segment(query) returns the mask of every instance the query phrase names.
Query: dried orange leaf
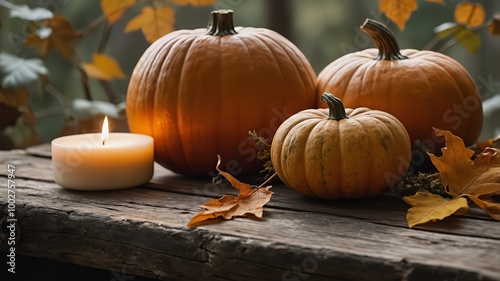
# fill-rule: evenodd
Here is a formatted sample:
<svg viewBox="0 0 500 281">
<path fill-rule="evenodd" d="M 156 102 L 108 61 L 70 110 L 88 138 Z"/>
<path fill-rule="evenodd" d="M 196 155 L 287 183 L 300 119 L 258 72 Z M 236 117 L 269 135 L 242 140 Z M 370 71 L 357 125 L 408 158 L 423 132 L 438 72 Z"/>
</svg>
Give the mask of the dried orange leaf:
<svg viewBox="0 0 500 281">
<path fill-rule="evenodd" d="M 405 24 L 410 17 L 413 11 L 415 11 L 418 7 L 416 0 L 381 0 L 379 3 L 379 10 L 384 13 L 387 17 L 395 23 L 401 31 L 405 29 Z"/>
<path fill-rule="evenodd" d="M 486 17 L 485 11 L 482 5 L 478 3 L 473 3 L 466 1 L 457 5 L 454 12 L 455 20 L 458 23 L 466 25 L 472 27 L 476 27 L 482 25 Z"/>
<path fill-rule="evenodd" d="M 226 195 L 218 199 L 213 199 L 199 206 L 204 210 L 195 215 L 188 224 L 188 227 L 193 227 L 203 222 L 218 218 L 231 219 L 235 217 L 243 217 L 251 214 L 258 218 L 262 218 L 263 212 L 263 207 L 271 198 L 273 192 L 269 191 L 270 186 L 259 188 L 253 188 L 248 184 L 242 183 L 228 173 L 220 170 L 219 167 L 221 160 L 219 156 L 216 168 L 235 188 L 239 190 L 239 195 L 237 196 Z"/>
<path fill-rule="evenodd" d="M 446 143 L 446 147 L 442 149 L 443 155 L 439 157 L 429 153 L 431 160 L 440 173 L 440 177 L 449 194 L 455 197 L 466 195 L 485 195 L 483 185 L 498 182 L 500 182 L 500 174 L 491 168 L 500 166 L 500 150 L 493 148 L 486 148 L 483 152 L 478 155 L 473 162 L 470 158 L 474 152 L 464 146 L 462 139 L 452 134 L 448 131 L 442 131 L 434 128 L 436 136 L 445 136 Z M 500 183 L 497 188 L 500 193 Z M 494 192 L 492 191 L 487 194 Z"/>
<path fill-rule="evenodd" d="M 458 215 L 465 214 L 469 209 L 466 199 L 461 197 L 453 199 L 446 199 L 438 195 L 427 192 L 417 192 L 414 196 L 403 196 L 403 200 L 413 207 L 407 211 L 407 221 L 410 228 L 416 225 L 434 221 L 441 220 L 449 216 L 454 214 Z"/>
<path fill-rule="evenodd" d="M 148 6 L 143 8 L 141 13 L 135 17 L 129 22 L 125 28 L 124 32 L 129 32 L 141 29 L 147 41 L 151 43 L 153 42 L 162 36 L 174 30 L 175 13 L 173 9 L 169 7 L 165 6 L 154 8 Z"/>
<path fill-rule="evenodd" d="M 451 132 L 434 128 L 436 136 L 445 136 L 446 147 L 442 149 L 443 156 L 439 157 L 429 153 L 429 157 L 434 165 L 440 173 L 440 177 L 449 194 L 453 196 L 460 196 L 466 188 L 474 181 L 477 175 L 472 165 L 471 158 L 474 153 L 471 149 L 466 148 L 462 139 L 452 134 Z"/>
<path fill-rule="evenodd" d="M 124 78 L 126 77 L 116 60 L 102 53 L 98 53 L 93 55 L 92 62 L 90 63 L 82 63 L 82 67 L 89 77 L 91 77 L 102 80 L 111 80 L 115 78 Z"/>
<path fill-rule="evenodd" d="M 124 11 L 130 7 L 134 4 L 135 4 L 136 0 L 101 0 L 101 7 L 103 11 L 104 14 L 110 23 L 113 23 L 120 19 L 123 15 Z"/>
<path fill-rule="evenodd" d="M 495 147 L 493 143 L 493 139 L 486 139 L 488 140 L 477 142 L 476 145 L 476 152 L 480 153 L 488 147 Z M 495 145 L 500 145 L 500 142 L 499 142 Z M 496 147 L 496 148 L 500 148 L 500 147 Z M 500 139 L 500 138 L 498 139 L 499 141 Z"/>
<path fill-rule="evenodd" d="M 442 219 L 453 214 L 461 215 L 468 211 L 466 196 L 478 206 L 486 211 L 492 218 L 500 220 L 500 202 L 494 200 L 494 196 L 500 196 L 500 149 L 487 147 L 472 160 L 473 151 L 465 147 L 463 140 L 448 131 L 433 128 L 436 136 L 444 136 L 446 145 L 442 150 L 442 156 L 438 157 L 429 153 L 430 159 L 439 172 L 441 181 L 445 187 L 446 192 L 453 196 L 452 200 L 442 198 L 440 195 L 419 192 L 413 196 L 403 198 L 405 202 L 413 206 L 407 213 L 407 220 L 410 228 L 418 224 Z"/>
<path fill-rule="evenodd" d="M 25 106 L 28 107 L 29 105 L 29 97 L 26 88 L 22 88 L 18 87 L 19 88 L 0 88 L 0 103 L 2 103 L 8 106 L 16 108 L 21 106 Z"/>
<path fill-rule="evenodd" d="M 493 17 L 492 21 L 488 27 L 489 33 L 492 35 L 500 35 L 500 14 L 495 14 Z"/>
<path fill-rule="evenodd" d="M 489 168 L 500 165 L 500 149 L 491 147 L 486 147 L 476 158 L 473 162 L 473 166 L 477 171 L 482 173 L 487 172 Z"/>
<path fill-rule="evenodd" d="M 486 198 L 482 198 L 475 196 L 468 196 L 469 200 L 470 199 L 477 205 L 482 209 L 486 211 L 492 218 L 496 220 L 500 220 L 500 203 L 498 202 L 494 202 L 489 198 L 491 197 Z"/>
<path fill-rule="evenodd" d="M 444 0 L 426 0 L 426 2 L 434 3 L 445 4 Z"/>
<path fill-rule="evenodd" d="M 56 49 L 61 56 L 65 58 L 70 58 L 74 52 L 74 48 L 73 44 L 76 39 L 80 38 L 80 32 L 74 29 L 71 23 L 65 16 L 59 14 L 44 22 L 45 27 L 51 29 L 50 35 L 45 37 L 38 34 L 34 34 L 28 37 L 25 42 L 26 45 L 32 45 L 37 46 L 39 53 L 43 56 L 47 55 L 52 49 Z"/>
<path fill-rule="evenodd" d="M 480 171 L 483 171 L 474 182 L 468 190 L 467 188 L 465 195 L 477 205 L 484 210 L 493 218 L 500 221 L 500 202 L 496 202 L 493 200 L 493 196 L 500 196 L 500 150 L 493 148 L 486 148 L 473 162 L 476 169 Z"/>
</svg>

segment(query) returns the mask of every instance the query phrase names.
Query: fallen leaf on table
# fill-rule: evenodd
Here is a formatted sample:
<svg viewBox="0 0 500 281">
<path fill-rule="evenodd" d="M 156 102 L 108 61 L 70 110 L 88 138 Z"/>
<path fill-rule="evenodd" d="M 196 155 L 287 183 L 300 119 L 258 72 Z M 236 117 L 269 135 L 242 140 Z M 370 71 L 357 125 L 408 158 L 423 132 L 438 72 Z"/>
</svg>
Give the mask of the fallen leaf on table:
<svg viewBox="0 0 500 281">
<path fill-rule="evenodd" d="M 268 203 L 274 193 L 268 190 L 272 187 L 271 186 L 263 187 L 253 187 L 250 185 L 239 181 L 230 174 L 219 169 L 221 159 L 219 155 L 216 167 L 218 172 L 230 182 L 233 187 L 239 190 L 239 196 L 225 195 L 218 199 L 213 199 L 199 206 L 204 210 L 195 215 L 188 224 L 188 227 L 192 227 L 203 222 L 218 218 L 231 219 L 235 217 L 243 217 L 251 214 L 258 218 L 262 218 L 263 212 L 263 206 Z"/>
<path fill-rule="evenodd" d="M 500 194 L 500 150 L 496 148 L 486 147 L 473 161 L 471 158 L 475 152 L 465 147 L 463 140 L 450 132 L 437 129 L 434 129 L 436 136 L 445 136 L 446 147 L 442 149 L 442 156 L 438 157 L 433 154 L 429 153 L 432 162 L 439 172 L 440 177 L 446 192 L 453 197 L 451 200 L 445 199 L 438 195 L 425 195 L 418 193 L 412 196 L 407 196 L 402 199 L 413 207 L 408 211 L 407 220 L 410 228 L 416 225 L 431 221 L 440 220 L 453 214 L 464 214 L 468 209 L 466 197 L 488 213 L 493 219 L 500 220 L 500 202 L 496 202 L 494 198 Z"/>
<path fill-rule="evenodd" d="M 465 214 L 469 209 L 466 199 L 461 197 L 450 199 L 446 199 L 438 195 L 428 192 L 418 192 L 412 196 L 407 196 L 403 198 L 404 201 L 412 206 L 414 206 L 407 211 L 407 219 L 410 228 L 418 224 L 422 224 L 431 221 L 441 220 L 449 216 L 454 214 L 458 215 Z"/>
</svg>

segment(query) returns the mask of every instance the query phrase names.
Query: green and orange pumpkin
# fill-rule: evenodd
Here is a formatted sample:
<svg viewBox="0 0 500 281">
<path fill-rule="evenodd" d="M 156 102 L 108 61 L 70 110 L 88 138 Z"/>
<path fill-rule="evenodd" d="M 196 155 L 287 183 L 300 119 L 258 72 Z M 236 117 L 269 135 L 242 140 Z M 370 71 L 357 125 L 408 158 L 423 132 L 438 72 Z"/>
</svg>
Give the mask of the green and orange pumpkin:
<svg viewBox="0 0 500 281">
<path fill-rule="evenodd" d="M 299 112 L 288 119 L 280 126 L 272 142 L 271 149 L 271 161 L 278 176 L 287 186 L 308 197 L 317 197 L 325 199 L 333 199 L 344 198 L 352 199 L 375 196 L 383 193 L 400 182 L 409 168 L 411 155 L 411 146 L 408 134 L 402 123 L 392 115 L 383 111 L 373 110 L 367 108 L 345 109 L 341 100 L 327 92 L 322 95 L 322 100 L 326 102 L 328 109 L 310 109 Z"/>
</svg>

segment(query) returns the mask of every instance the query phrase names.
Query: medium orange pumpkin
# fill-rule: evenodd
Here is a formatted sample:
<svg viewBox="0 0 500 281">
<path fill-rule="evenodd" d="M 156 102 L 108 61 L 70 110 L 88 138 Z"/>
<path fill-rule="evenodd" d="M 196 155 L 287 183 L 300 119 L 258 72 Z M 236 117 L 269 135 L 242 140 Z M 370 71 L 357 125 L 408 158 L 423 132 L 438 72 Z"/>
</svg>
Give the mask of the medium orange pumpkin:
<svg viewBox="0 0 500 281">
<path fill-rule="evenodd" d="M 345 55 L 334 61 L 324 68 L 318 75 L 317 96 L 318 100 L 323 92 L 329 91 L 334 95 L 343 100 L 346 107 L 367 107 L 388 112 L 398 118 L 405 126 L 410 136 L 412 142 L 419 140 L 432 151 L 442 146 L 440 138 L 435 137 L 432 127 L 448 130 L 463 139 L 466 145 L 473 145 L 479 136 L 482 126 L 483 116 L 481 99 L 476 85 L 467 70 L 455 60 L 443 54 L 431 51 L 421 51 L 410 49 L 400 50 L 393 33 L 383 24 L 368 18 L 360 28 L 373 39 L 378 49 L 369 49 Z"/>
<path fill-rule="evenodd" d="M 272 138 L 279 125 L 292 114 L 307 108 L 314 108 L 316 104 L 315 90 L 316 76 L 309 62 L 296 46 L 276 32 L 264 28 L 233 27 L 233 12 L 226 10 L 214 11 L 207 29 L 179 30 L 166 35 L 153 43 L 140 58 L 131 76 L 127 94 L 127 113 L 130 131 L 150 135 L 155 139 L 155 160 L 172 171 L 188 175 L 205 176 L 213 171 L 219 154 L 223 160 L 221 167 L 234 174 L 254 173 L 261 169 L 262 162 L 256 159 L 257 150 L 247 143 L 248 131 L 255 130 L 262 136 Z"/>
<path fill-rule="evenodd" d="M 409 168 L 411 155 L 411 146 L 409 137 L 404 126 L 393 116 L 385 112 L 366 108 L 345 109 L 340 99 L 327 92 L 322 95 L 322 99 L 327 103 L 329 109 L 311 109 L 302 111 L 287 119 L 279 128 L 272 142 L 271 149 L 271 161 L 279 178 L 289 187 L 306 196 L 327 199 L 348 198 L 352 199 L 379 195 L 400 182 Z"/>
</svg>

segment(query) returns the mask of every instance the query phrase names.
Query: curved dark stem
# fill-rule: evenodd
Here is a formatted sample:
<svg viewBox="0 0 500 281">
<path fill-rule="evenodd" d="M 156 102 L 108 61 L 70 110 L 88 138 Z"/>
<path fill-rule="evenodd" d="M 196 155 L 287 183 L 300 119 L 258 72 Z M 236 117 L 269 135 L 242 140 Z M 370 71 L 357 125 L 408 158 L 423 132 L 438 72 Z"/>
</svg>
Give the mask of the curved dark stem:
<svg viewBox="0 0 500 281">
<path fill-rule="evenodd" d="M 101 39 L 99 43 L 98 50 L 99 53 L 103 53 L 108 43 L 111 32 L 111 27 L 106 21 L 104 24 L 103 32 L 101 36 Z"/>
<path fill-rule="evenodd" d="M 379 51 L 378 56 L 374 59 L 379 60 L 392 60 L 409 59 L 400 53 L 399 45 L 396 39 L 394 34 L 387 26 L 380 22 L 376 21 L 372 19 L 366 19 L 362 26 L 360 28 L 361 30 L 370 36 L 375 43 Z"/>
<path fill-rule="evenodd" d="M 238 34 L 234 29 L 233 16 L 233 10 L 216 10 L 212 11 L 209 22 L 207 28 L 206 35 L 221 36 Z"/>
<path fill-rule="evenodd" d="M 93 31 L 94 30 L 102 23 L 106 21 L 106 19 L 105 15 L 101 15 L 86 26 L 80 31 L 80 37 L 78 38 L 83 38 Z"/>
<path fill-rule="evenodd" d="M 327 118 L 327 120 L 336 120 L 338 121 L 343 119 L 347 119 L 349 118 L 346 113 L 344 106 L 341 100 L 338 98 L 334 96 L 329 92 L 326 92 L 322 94 L 322 98 L 321 99 L 322 101 L 327 103 L 329 108 L 329 114 Z"/>
<path fill-rule="evenodd" d="M 100 83 L 103 88 L 106 95 L 108 99 L 111 103 L 116 103 L 120 102 L 119 98 L 117 96 L 110 82 L 109 81 L 99 80 Z M 99 54 L 100 53 L 104 53 L 106 47 L 108 42 L 109 42 L 109 38 L 111 31 L 111 26 L 106 22 L 104 23 L 104 27 L 100 42 L 98 49 Z"/>
<path fill-rule="evenodd" d="M 81 73 L 81 78 L 82 86 L 84 90 L 85 98 L 90 101 L 92 101 L 93 100 L 88 82 L 88 76 L 84 70 L 80 67 L 78 67 Z"/>
</svg>

